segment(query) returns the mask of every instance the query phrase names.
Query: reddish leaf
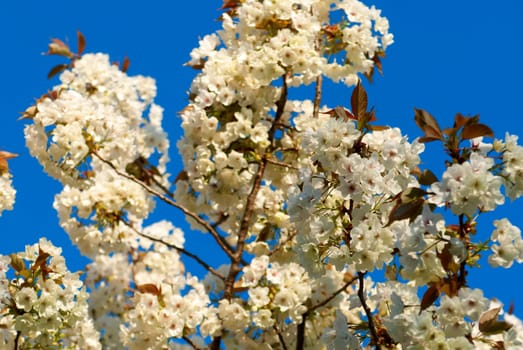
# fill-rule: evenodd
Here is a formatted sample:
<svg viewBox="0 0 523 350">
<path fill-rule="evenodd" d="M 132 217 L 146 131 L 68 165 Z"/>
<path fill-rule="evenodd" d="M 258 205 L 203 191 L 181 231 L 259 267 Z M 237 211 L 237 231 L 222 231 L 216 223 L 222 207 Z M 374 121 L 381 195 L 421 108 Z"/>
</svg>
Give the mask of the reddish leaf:
<svg viewBox="0 0 523 350">
<path fill-rule="evenodd" d="M 146 283 L 148 284 L 137 285 L 136 288 L 140 293 L 146 293 L 158 296 L 161 294 L 161 290 L 154 284 L 150 283 Z"/>
<path fill-rule="evenodd" d="M 351 98 L 351 105 L 352 111 L 357 119 L 363 118 L 367 110 L 368 103 L 368 99 L 367 94 L 365 90 L 359 81 L 352 93 Z"/>
<path fill-rule="evenodd" d="M 470 124 L 472 125 L 468 125 L 464 126 L 462 133 L 462 139 L 470 139 L 478 137 L 485 136 L 494 137 L 494 134 L 492 130 L 487 126 L 483 124 Z"/>
<path fill-rule="evenodd" d="M 10 265 L 16 272 L 20 273 L 25 270 L 25 265 L 23 259 L 19 257 L 19 256 L 15 254 L 11 254 L 10 256 L 11 260 Z"/>
<path fill-rule="evenodd" d="M 33 265 L 32 264 L 31 270 L 35 271 L 45 266 L 47 260 L 50 256 L 51 255 L 47 253 L 40 249 L 39 250 L 39 254 L 36 260 Z"/>
<path fill-rule="evenodd" d="M 455 116 L 454 127 L 455 129 L 459 129 L 460 128 L 468 122 L 470 118 L 464 116 L 460 113 L 457 113 Z"/>
<path fill-rule="evenodd" d="M 130 63 L 130 62 L 129 58 L 126 56 L 125 56 L 121 67 L 121 71 L 125 73 L 125 71 L 126 73 L 129 67 Z"/>
<path fill-rule="evenodd" d="M 416 123 L 424 133 L 424 137 L 420 138 L 420 142 L 428 142 L 437 140 L 441 140 L 443 138 L 441 130 L 437 122 L 433 116 L 429 113 L 423 110 L 419 109 L 415 109 L 415 121 Z"/>
<path fill-rule="evenodd" d="M 515 306 L 513 302 L 511 302 L 510 306 L 509 304 L 509 308 L 507 312 L 510 315 L 514 314 L 514 312 Z"/>
<path fill-rule="evenodd" d="M 86 43 L 85 37 L 83 35 L 80 31 L 77 31 L 78 50 L 77 52 L 79 56 L 84 52 Z"/>
<path fill-rule="evenodd" d="M 0 175 L 4 174 L 4 173 L 8 172 L 9 168 L 8 169 L 8 164 L 7 160 L 10 159 L 17 157 L 18 155 L 16 154 L 4 151 L 0 151 Z"/>
<path fill-rule="evenodd" d="M 48 79 L 50 79 L 55 76 L 55 75 L 60 73 L 65 70 L 69 67 L 69 64 L 59 64 L 55 66 L 49 71 L 49 72 L 47 76 Z"/>
<path fill-rule="evenodd" d="M 407 202 L 403 202 L 399 201 L 396 205 L 391 211 L 389 217 L 389 221 L 387 224 L 387 226 L 395 221 L 407 219 L 411 220 L 417 217 L 421 212 L 426 199 L 423 198 L 418 198 Z"/>
<path fill-rule="evenodd" d="M 482 333 L 487 335 L 498 334 L 510 329 L 512 326 L 511 324 L 505 321 L 498 321 L 498 317 L 500 310 L 501 312 L 501 307 L 500 307 L 489 310 L 482 314 L 479 320 L 479 329 Z"/>
<path fill-rule="evenodd" d="M 48 46 L 48 50 L 46 54 L 51 55 L 55 55 L 64 56 L 70 58 L 74 57 L 74 55 L 70 50 L 68 46 L 62 41 L 58 39 L 53 39 L 50 41 L 52 41 Z"/>
<path fill-rule="evenodd" d="M 434 284 L 433 286 L 429 287 L 422 297 L 422 299 L 420 307 L 420 313 L 429 307 L 436 301 L 440 294 L 439 290 Z"/>
<path fill-rule="evenodd" d="M 427 169 L 426 168 L 418 177 L 418 181 L 421 185 L 428 186 L 429 186 L 438 181 L 438 179 L 435 174 L 431 171 Z"/>
</svg>

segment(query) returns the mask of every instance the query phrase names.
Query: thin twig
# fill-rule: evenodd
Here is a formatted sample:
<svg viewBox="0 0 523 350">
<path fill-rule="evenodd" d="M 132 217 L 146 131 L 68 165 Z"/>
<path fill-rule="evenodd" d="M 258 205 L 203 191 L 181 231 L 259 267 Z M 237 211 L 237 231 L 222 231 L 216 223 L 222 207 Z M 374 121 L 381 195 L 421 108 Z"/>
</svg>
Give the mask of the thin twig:
<svg viewBox="0 0 523 350">
<path fill-rule="evenodd" d="M 281 345 L 282 345 L 283 350 L 288 350 L 287 346 L 286 345 L 285 341 L 281 332 L 275 324 L 273 327 L 273 328 L 276 332 Z"/>
<path fill-rule="evenodd" d="M 307 310 L 306 314 L 309 314 L 321 307 L 324 306 L 334 299 L 335 297 L 341 293 L 346 290 L 347 287 L 356 281 L 360 277 L 356 276 L 355 276 L 344 284 L 343 286 L 336 291 L 330 296 L 321 302 L 311 307 Z"/>
<path fill-rule="evenodd" d="M 134 227 L 128 222 L 124 220 L 122 220 L 123 223 L 134 231 L 138 235 L 154 242 L 160 243 L 170 248 L 174 249 L 178 252 L 187 256 L 193 259 L 203 267 L 209 272 L 222 280 L 225 280 L 225 276 L 224 276 L 214 269 L 208 264 L 199 257 L 183 248 L 178 247 L 159 238 L 154 237 L 146 234 L 138 230 Z"/>
<path fill-rule="evenodd" d="M 183 336 L 182 339 L 188 343 L 193 349 L 197 350 L 201 350 L 201 348 L 196 345 L 191 339 L 186 336 Z"/>
<path fill-rule="evenodd" d="M 302 318 L 302 322 L 299 323 L 297 327 L 297 335 L 296 350 L 302 350 L 304 349 L 305 341 L 305 337 L 306 319 L 307 315 L 303 313 Z"/>
<path fill-rule="evenodd" d="M 113 169 L 118 175 L 123 177 L 138 184 L 151 194 L 157 197 L 164 202 L 179 209 L 186 215 L 192 218 L 209 232 L 223 251 L 232 259 L 233 257 L 233 250 L 229 244 L 225 240 L 210 224 L 195 213 L 191 212 L 183 206 L 177 203 L 143 182 L 130 175 L 125 173 L 118 169 L 109 161 L 100 156 L 96 150 L 91 150 L 92 154 Z"/>
<path fill-rule="evenodd" d="M 14 341 L 14 350 L 18 350 L 19 346 L 19 341 L 21 334 L 20 330 L 19 332 L 18 330 Z"/>
<path fill-rule="evenodd" d="M 268 163 L 282 167 L 283 167 L 295 170 L 299 170 L 299 168 L 289 164 L 275 160 L 271 158 L 268 158 L 266 159 L 267 163 Z"/>
<path fill-rule="evenodd" d="M 371 311 L 369 307 L 366 302 L 364 292 L 364 279 L 365 273 L 359 272 L 358 273 L 359 284 L 358 295 L 359 298 L 368 320 L 368 324 L 371 337 L 376 349 L 381 349 L 379 342 L 379 338 L 375 328 L 373 316 Z"/>
<path fill-rule="evenodd" d="M 246 201 L 245 210 L 240 223 L 235 253 L 230 257 L 231 263 L 228 275 L 225 281 L 225 285 L 223 299 L 227 300 L 231 300 L 233 295 L 234 282 L 238 274 L 241 270 L 240 266 L 242 259 L 245 243 L 250 226 L 251 218 L 255 205 L 256 198 L 260 188 L 267 162 L 267 155 L 264 154 L 259 164 L 257 173 L 255 174 L 251 190 Z M 287 101 L 287 78 L 290 73 L 286 73 L 282 78 L 283 79 L 280 96 L 276 104 L 276 113 L 270 129 L 268 133 L 268 139 L 272 145 L 277 129 L 284 112 L 285 105 Z M 216 336 L 213 340 L 210 346 L 210 350 L 219 350 L 221 341 L 221 336 Z"/>
<path fill-rule="evenodd" d="M 321 101 L 322 95 L 322 82 L 323 78 L 322 75 L 319 75 L 316 80 L 315 93 L 314 103 L 313 112 L 313 118 L 318 118 Z"/>
</svg>

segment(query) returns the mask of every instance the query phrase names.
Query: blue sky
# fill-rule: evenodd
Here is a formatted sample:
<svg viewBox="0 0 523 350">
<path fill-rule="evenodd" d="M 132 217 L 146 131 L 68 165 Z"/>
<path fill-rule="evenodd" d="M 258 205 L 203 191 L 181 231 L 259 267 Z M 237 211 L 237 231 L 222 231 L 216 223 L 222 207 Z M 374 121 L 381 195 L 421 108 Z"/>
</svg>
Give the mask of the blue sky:
<svg viewBox="0 0 523 350">
<path fill-rule="evenodd" d="M 2 240 L 0 255 L 20 250 L 27 244 L 35 243 L 40 236 L 46 236 L 56 244 L 63 245 L 69 267 L 74 270 L 82 268 L 85 263 L 60 227 L 52 204 L 54 194 L 60 190 L 59 184 L 45 175 L 37 162 L 28 155 L 23 138 L 24 121 L 16 121 L 20 113 L 57 82 L 46 80 L 47 71 L 59 62 L 56 58 L 43 56 L 50 38 L 60 38 L 75 42 L 77 30 L 81 30 L 87 39 L 87 52 L 99 51 L 109 53 L 114 61 L 127 56 L 131 59 L 130 74 L 143 74 L 156 78 L 158 86 L 157 102 L 165 108 L 165 128 L 171 137 L 172 175 L 182 169 L 174 144 L 180 135 L 179 119 L 176 114 L 187 102 L 187 91 L 196 72 L 182 64 L 189 60 L 189 52 L 197 43 L 198 38 L 217 29 L 219 24 L 216 20 L 221 1 L 195 0 L 187 2 L 167 1 L 108 1 L 92 0 L 87 3 L 58 0 L 51 2 L 29 1 L 5 1 L 0 4 L 0 36 L 2 44 L 0 98 L 1 112 L 0 149 L 20 154 L 10 164 L 18 194 L 14 212 L 4 212 L 0 220 Z M 450 125 L 456 112 L 481 115 L 481 120 L 492 127 L 499 138 L 508 130 L 514 134 L 523 135 L 521 103 L 523 72 L 519 65 L 523 52 L 523 3 L 519 0 L 477 1 L 453 1 L 377 0 L 366 4 L 375 4 L 389 19 L 396 43 L 388 49 L 384 65 L 384 77 L 378 77 L 368 89 L 370 102 L 376 109 L 381 123 L 400 127 L 412 139 L 421 135 L 413 121 L 414 107 L 429 110 L 444 127 Z M 488 268 L 472 271 L 469 280 L 471 286 L 483 288 L 488 297 L 497 297 L 506 303 L 515 302 L 516 314 L 523 317 L 523 267 L 519 265 L 509 270 Z M 482 235 L 490 234 L 492 219 L 507 217 L 516 225 L 523 227 L 523 199 L 506 205 L 497 212 L 481 220 Z M 325 101 L 332 105 L 348 104 L 350 91 L 342 86 L 335 89 L 329 84 Z M 442 168 L 443 160 L 441 146 L 435 144 L 429 146 L 423 157 L 426 166 Z M 202 237 L 187 232 L 188 247 L 206 249 L 205 255 L 214 253 L 216 248 L 202 243 Z M 186 227 L 181 216 L 171 209 L 162 207 L 157 217 L 169 217 L 177 226 Z"/>
</svg>

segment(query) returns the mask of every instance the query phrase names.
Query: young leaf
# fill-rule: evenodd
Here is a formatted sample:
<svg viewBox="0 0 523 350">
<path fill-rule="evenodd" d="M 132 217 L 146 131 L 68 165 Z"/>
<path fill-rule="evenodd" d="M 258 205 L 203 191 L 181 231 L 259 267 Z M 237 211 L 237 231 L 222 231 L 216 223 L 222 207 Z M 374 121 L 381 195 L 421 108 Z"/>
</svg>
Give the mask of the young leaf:
<svg viewBox="0 0 523 350">
<path fill-rule="evenodd" d="M 148 284 L 137 285 L 136 288 L 140 293 L 146 293 L 151 294 L 157 296 L 161 294 L 161 290 L 154 284 L 150 283 L 146 283 Z"/>
<path fill-rule="evenodd" d="M 80 56 L 82 55 L 85 49 L 86 42 L 85 38 L 81 32 L 79 31 L 77 31 L 77 35 L 78 49 L 77 53 L 79 57 Z"/>
<path fill-rule="evenodd" d="M 415 121 L 416 123 L 424 133 L 424 137 L 420 138 L 420 142 L 427 142 L 439 140 L 442 140 L 443 138 L 441 130 L 437 122 L 433 116 L 429 113 L 424 110 L 419 109 L 415 109 Z"/>
<path fill-rule="evenodd" d="M 428 186 L 432 185 L 433 183 L 438 182 L 438 178 L 436 176 L 433 172 L 427 169 L 425 169 L 418 177 L 418 181 L 421 185 Z"/>
<path fill-rule="evenodd" d="M 489 310 L 482 314 L 479 320 L 479 329 L 483 334 L 488 335 L 498 334 L 508 330 L 512 327 L 512 324 L 505 321 L 498 321 L 498 317 L 501 307 L 500 307 Z"/>
<path fill-rule="evenodd" d="M 492 130 L 487 125 L 481 124 L 473 124 L 469 125 L 465 125 L 462 132 L 462 139 L 467 140 L 465 139 L 470 139 L 478 137 L 485 136 L 494 137 L 494 134 Z"/>
<path fill-rule="evenodd" d="M 16 272 L 21 273 L 26 269 L 23 259 L 21 258 L 16 254 L 10 254 L 10 256 L 11 260 L 10 265 Z"/>
<path fill-rule="evenodd" d="M 45 252 L 40 249 L 39 252 L 39 254 L 36 260 L 32 266 L 31 265 L 31 270 L 35 271 L 39 269 L 43 266 L 45 266 L 47 260 L 50 256 L 51 255 Z"/>
<path fill-rule="evenodd" d="M 360 81 L 358 83 L 354 89 L 351 96 L 351 105 L 352 111 L 357 119 L 363 118 L 367 110 L 368 103 L 368 99 L 367 94 Z"/>
<path fill-rule="evenodd" d="M 51 55 L 56 55 L 63 56 L 69 58 L 75 57 L 74 56 L 74 55 L 70 50 L 70 49 L 67 44 L 66 44 L 62 41 L 58 39 L 54 39 L 50 40 L 52 41 L 48 46 L 48 50 L 46 54 Z"/>
<path fill-rule="evenodd" d="M 417 217 L 422 211 L 425 200 L 424 198 L 418 198 L 407 202 L 403 202 L 399 201 L 391 211 L 389 217 L 389 221 L 387 224 L 387 226 L 391 224 L 395 221 L 406 219 L 410 219 L 411 220 Z"/>
<path fill-rule="evenodd" d="M 55 75 L 60 73 L 65 70 L 69 67 L 69 64 L 58 64 L 51 69 L 47 75 L 47 78 L 50 79 L 55 76 Z"/>
<path fill-rule="evenodd" d="M 121 67 L 121 71 L 125 73 L 126 73 L 129 67 L 130 63 L 130 59 L 126 56 L 125 56 Z"/>
<path fill-rule="evenodd" d="M 424 310 L 431 306 L 437 299 L 438 298 L 440 293 L 438 288 L 436 287 L 438 286 L 433 285 L 427 289 L 422 298 L 421 304 L 420 307 L 420 315 L 423 310 Z"/>
<path fill-rule="evenodd" d="M 18 155 L 16 154 L 4 151 L 0 151 L 0 175 L 4 174 L 4 173 L 8 172 L 8 164 L 7 160 L 10 159 L 17 157 Z"/>
</svg>

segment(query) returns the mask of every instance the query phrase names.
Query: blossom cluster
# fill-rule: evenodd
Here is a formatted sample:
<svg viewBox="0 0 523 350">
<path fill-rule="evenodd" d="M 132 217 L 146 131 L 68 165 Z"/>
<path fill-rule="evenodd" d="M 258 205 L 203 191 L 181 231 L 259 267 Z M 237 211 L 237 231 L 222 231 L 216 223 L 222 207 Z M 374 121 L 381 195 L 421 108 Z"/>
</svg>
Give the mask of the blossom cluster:
<svg viewBox="0 0 523 350">
<path fill-rule="evenodd" d="M 117 220 L 126 214 L 131 220 L 145 219 L 155 206 L 149 195 L 142 187 L 131 180 L 120 177 L 106 162 L 110 162 L 114 168 L 153 185 L 167 185 L 166 164 L 168 160 L 167 152 L 169 143 L 161 125 L 163 109 L 152 102 L 157 90 L 152 78 L 140 76 L 130 77 L 110 62 L 106 54 L 86 54 L 74 61 L 73 69 L 64 71 L 60 76 L 61 84 L 37 101 L 32 117 L 33 123 L 25 127 L 26 142 L 31 154 L 38 159 L 46 171 L 65 185 L 63 191 L 56 198 L 54 205 L 59 214 L 61 224 L 85 255 L 92 256 L 97 253 L 118 250 L 119 237 L 129 236 L 129 230 Z M 151 163 L 156 159 L 155 165 L 149 164 L 149 158 Z"/>
<path fill-rule="evenodd" d="M 0 216 L 4 210 L 12 210 L 15 200 L 16 191 L 12 184 L 12 175 L 9 173 L 5 173 L 0 175 Z"/>
<path fill-rule="evenodd" d="M 25 252 L 0 257 L 0 321 L 1 327 L 0 347 L 14 349 L 31 349 L 35 348 L 56 349 L 87 349 L 92 350 L 101 349 L 98 332 L 88 314 L 87 300 L 89 296 L 78 273 L 72 273 L 67 270 L 64 259 L 61 255 L 61 249 L 56 247 L 45 238 L 41 238 L 38 244 L 26 246 Z"/>
<path fill-rule="evenodd" d="M 476 241 L 477 218 L 505 202 L 505 194 L 513 200 L 522 194 L 523 149 L 513 135 L 489 144 L 474 138 L 489 128 L 477 124 L 477 119 L 460 117 L 446 140 L 432 118 L 420 112 L 417 123 L 436 140 L 444 141 L 452 158 L 441 177 L 420 170 L 425 138 L 410 141 L 398 128 L 376 125 L 375 112 L 367 110 L 367 98 L 359 77 L 381 69 L 380 58 L 392 40 L 387 21 L 378 10 L 355 0 L 258 1 L 226 1 L 221 30 L 200 40 L 188 64 L 199 71 L 190 89 L 190 104 L 180 113 L 184 134 L 177 144 L 184 166 L 171 193 L 167 168 L 169 143 L 162 125 L 162 109 L 153 102 L 157 90 L 151 78 L 127 75 L 102 54 L 72 55 L 72 63 L 60 76 L 62 82 L 26 113 L 33 121 L 25 130 L 27 147 L 47 172 L 65 185 L 54 201 L 62 227 L 91 263 L 86 267 L 85 284 L 90 291 L 89 301 L 78 275 L 67 272 L 59 251 L 44 239 L 19 256 L 0 257 L 0 289 L 4 342 L 13 345 L 21 331 L 23 344 L 85 348 L 130 349 L 179 349 L 181 340 L 196 348 L 224 346 L 229 349 L 305 348 L 310 349 L 360 348 L 376 344 L 390 349 L 522 347 L 523 327 L 519 320 L 466 284 L 467 271 L 485 250 L 491 249 L 490 265 L 508 267 L 523 260 L 523 240 L 519 229 L 505 219 L 495 221 L 495 229 L 486 245 Z M 155 207 L 155 196 L 185 212 L 193 228 L 210 234 L 229 261 L 215 268 L 202 249 L 195 255 L 185 249 L 184 233 L 167 220 L 149 224 L 146 220 Z M 354 88 L 349 109 L 321 105 L 321 76 Z M 180 255 L 185 254 L 208 271 L 203 280 L 186 271 Z M 295 88 L 315 83 L 316 98 L 299 100 L 290 97 Z M 9 263 L 15 271 L 16 279 L 4 279 Z M 449 147 L 473 137 L 471 147 Z M 378 271 L 386 276 L 377 284 L 371 273 Z M 12 193 L 0 187 L 3 198 Z"/>
</svg>

